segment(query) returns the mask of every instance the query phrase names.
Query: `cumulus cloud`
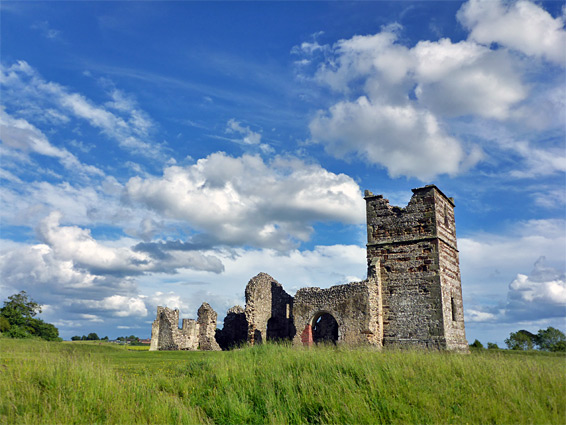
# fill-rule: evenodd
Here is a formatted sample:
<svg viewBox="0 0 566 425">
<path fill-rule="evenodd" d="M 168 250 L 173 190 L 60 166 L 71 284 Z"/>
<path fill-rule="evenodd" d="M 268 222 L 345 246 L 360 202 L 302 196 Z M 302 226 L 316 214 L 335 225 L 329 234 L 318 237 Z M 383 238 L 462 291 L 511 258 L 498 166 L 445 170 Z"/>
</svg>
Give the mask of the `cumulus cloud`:
<svg viewBox="0 0 566 425">
<path fill-rule="evenodd" d="M 28 285 L 49 285 L 58 284 L 69 289 L 78 289 L 92 287 L 95 282 L 96 276 L 84 270 L 76 269 L 71 260 L 61 260 L 56 258 L 51 248 L 45 244 L 24 245 L 14 244 L 2 240 L 2 246 L 6 247 L 4 252 L 0 254 L 0 271 L 4 285 L 16 288 L 24 282 Z"/>
<path fill-rule="evenodd" d="M 526 73 L 525 62 L 511 51 L 515 48 L 536 59 L 543 57 L 562 64 L 566 48 L 563 17 L 554 19 L 537 5 L 522 1 L 505 6 L 496 1 L 472 1 L 463 6 L 458 16 L 463 25 L 470 30 L 470 38 L 456 43 L 445 37 L 435 41 L 422 40 L 412 47 L 400 43 L 401 26 L 397 23 L 384 27 L 378 34 L 358 35 L 338 41 L 327 49 L 324 57 L 318 57 L 318 66 L 311 79 L 332 89 L 340 99 L 326 110 L 318 111 L 309 123 L 312 141 L 323 144 L 327 152 L 339 158 L 355 156 L 385 167 L 393 178 L 404 175 L 427 181 L 439 174 L 453 175 L 465 171 L 487 156 L 476 137 L 466 137 L 465 144 L 451 126 L 455 119 L 477 119 L 502 124 L 512 122 L 535 128 L 562 127 L 564 103 L 559 95 L 561 84 L 542 83 L 550 78 Z M 531 148 L 529 171 L 562 168 L 562 161 L 551 158 L 554 153 L 539 146 Z M 316 50 L 307 42 L 304 47 L 296 46 L 293 51 L 311 61 Z M 499 42 L 498 46 L 489 46 L 492 41 Z"/>
<path fill-rule="evenodd" d="M 126 184 L 124 198 L 131 202 L 143 205 L 170 219 L 182 220 L 201 233 L 193 242 L 199 243 L 254 246 L 287 249 L 294 244 L 294 240 L 306 241 L 312 231 L 311 224 L 318 221 L 337 221 L 345 223 L 361 223 L 364 218 L 364 206 L 358 185 L 348 176 L 329 172 L 318 165 L 308 164 L 296 159 L 278 158 L 267 164 L 258 156 L 244 155 L 240 157 L 232 157 L 224 153 L 214 153 L 189 167 L 172 166 L 165 169 L 162 177 L 133 178 Z"/>
<path fill-rule="evenodd" d="M 566 64 L 566 34 L 564 16 L 554 18 L 540 6 L 528 1 L 505 2 L 498 0 L 471 0 L 462 6 L 457 15 L 458 20 L 470 31 L 469 38 L 483 44 L 497 43 L 531 56 L 542 57 L 547 60 L 563 66 Z"/>
<path fill-rule="evenodd" d="M 98 301 L 90 300 L 81 302 L 77 304 L 82 304 L 91 309 L 104 311 L 104 310 L 112 312 L 113 316 L 121 317 L 138 316 L 145 317 L 148 312 L 144 301 L 144 297 L 130 297 L 119 295 L 113 295 Z"/>
<path fill-rule="evenodd" d="M 311 122 L 309 127 L 312 135 L 316 140 L 323 140 L 327 151 L 337 157 L 342 157 L 352 152 L 362 159 L 371 163 L 380 164 L 386 167 L 392 177 L 407 176 L 417 177 L 422 180 L 429 180 L 438 174 L 445 173 L 453 175 L 457 173 L 466 159 L 465 151 L 456 139 L 447 135 L 434 115 L 426 110 L 416 108 L 412 105 L 394 106 L 371 101 L 363 95 L 354 102 L 340 102 L 331 107 L 328 112 L 320 112 Z M 478 155 L 471 159 L 470 166 L 479 159 Z"/>
<path fill-rule="evenodd" d="M 183 267 L 216 272 L 221 272 L 223 268 L 219 258 L 198 252 L 186 252 L 181 255 L 169 257 L 163 263 L 158 259 L 138 250 L 134 250 L 127 246 L 112 247 L 101 243 L 92 237 L 90 230 L 80 228 L 76 226 L 60 226 L 60 220 L 62 216 L 59 212 L 54 212 L 41 222 L 38 228 L 39 237 L 52 248 L 57 258 L 66 261 L 72 261 L 75 266 L 80 269 L 86 269 L 92 273 L 101 275 L 130 276 L 151 272 L 166 271 L 173 274 L 176 268 Z"/>
<path fill-rule="evenodd" d="M 400 26 L 386 27 L 377 35 L 355 36 L 350 39 L 338 41 L 333 47 L 334 57 L 320 64 L 314 79 L 349 97 L 356 93 L 364 93 L 355 100 L 343 100 L 330 107 L 328 111 L 319 111 L 310 124 L 312 140 L 324 144 L 327 151 L 337 157 L 353 154 L 386 167 L 393 178 L 403 175 L 429 180 L 440 173 L 453 175 L 474 165 L 483 157 L 480 147 L 467 149 L 456 137 L 450 135 L 441 118 L 474 115 L 497 119 L 508 119 L 512 108 L 526 97 L 527 92 L 506 53 L 492 50 L 472 42 L 453 43 L 446 38 L 435 42 L 421 41 L 411 49 L 397 43 Z"/>
<path fill-rule="evenodd" d="M 547 317 L 559 317 L 566 316 L 566 278 L 564 273 L 545 265 L 545 257 L 540 257 L 535 264 L 533 269 L 529 275 L 521 274 L 517 274 L 516 278 L 509 284 L 508 300 L 506 314 L 515 318 L 528 317 L 540 318 L 541 314 Z"/>
<path fill-rule="evenodd" d="M 43 315 L 67 329 L 79 326 L 80 321 L 101 322 L 107 313 L 114 316 L 136 314 L 142 314 L 143 308 L 138 300 L 136 284 L 130 277 L 121 277 L 99 275 L 75 264 L 74 260 L 61 258 L 55 250 L 46 244 L 34 244 L 30 245 L 3 240 L 1 244 L 0 261 L 0 293 L 6 296 L 17 291 L 24 290 L 33 295 L 33 298 L 42 304 L 46 304 L 51 307 L 44 310 Z M 118 301 L 123 301 L 122 306 Z"/>
<path fill-rule="evenodd" d="M 501 322 L 534 321 L 556 318 L 562 318 L 566 316 L 566 279 L 564 273 L 553 268 L 545 266 L 545 257 L 540 257 L 536 262 L 533 269 L 529 275 L 519 273 L 512 282 L 508 284 L 507 301 L 496 307 L 480 306 L 466 310 L 466 317 L 472 322 L 488 322 L 497 321 Z"/>
<path fill-rule="evenodd" d="M 513 107 L 526 98 L 527 92 L 511 60 L 504 51 L 494 51 L 471 42 L 463 41 L 454 44 L 448 39 L 442 39 L 436 42 L 421 41 L 410 51 L 416 56 L 415 76 L 416 88 L 415 93 L 420 103 L 435 113 L 446 117 L 471 115 L 502 120 L 510 116 Z"/>
</svg>

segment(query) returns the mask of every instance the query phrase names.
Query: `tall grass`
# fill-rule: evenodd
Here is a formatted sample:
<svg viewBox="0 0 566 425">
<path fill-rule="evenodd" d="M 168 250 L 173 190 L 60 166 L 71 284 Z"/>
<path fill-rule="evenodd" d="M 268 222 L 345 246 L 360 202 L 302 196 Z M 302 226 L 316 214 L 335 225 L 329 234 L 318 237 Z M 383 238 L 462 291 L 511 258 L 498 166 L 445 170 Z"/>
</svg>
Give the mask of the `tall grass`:
<svg viewBox="0 0 566 425">
<path fill-rule="evenodd" d="M 131 351 L 107 345 L 66 344 L 2 339 L 0 345 L 0 423 L 7 423 L 276 423 L 514 423 L 563 423 L 566 416 L 566 360 L 564 356 L 532 355 L 509 355 L 505 352 L 478 352 L 471 355 L 413 351 L 383 351 L 321 347 L 308 350 L 270 344 L 228 352 L 163 352 Z"/>
</svg>

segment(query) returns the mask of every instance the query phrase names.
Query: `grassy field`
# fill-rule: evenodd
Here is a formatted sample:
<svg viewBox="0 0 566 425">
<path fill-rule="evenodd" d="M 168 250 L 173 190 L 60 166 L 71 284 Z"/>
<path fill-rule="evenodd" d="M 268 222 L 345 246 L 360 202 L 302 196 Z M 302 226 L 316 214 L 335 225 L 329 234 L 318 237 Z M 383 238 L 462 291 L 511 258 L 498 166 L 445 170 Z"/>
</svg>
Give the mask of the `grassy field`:
<svg viewBox="0 0 566 425">
<path fill-rule="evenodd" d="M 153 423 L 224 423 L 228 424 L 301 423 L 443 423 L 563 424 L 566 417 L 566 357 L 560 355 L 483 350 L 467 355 L 434 352 L 392 351 L 379 352 L 361 349 L 339 349 L 327 347 L 305 350 L 270 344 L 228 352 L 165 352 L 131 351 L 125 347 L 108 344 L 54 343 L 0 338 L 0 423 Z"/>
</svg>

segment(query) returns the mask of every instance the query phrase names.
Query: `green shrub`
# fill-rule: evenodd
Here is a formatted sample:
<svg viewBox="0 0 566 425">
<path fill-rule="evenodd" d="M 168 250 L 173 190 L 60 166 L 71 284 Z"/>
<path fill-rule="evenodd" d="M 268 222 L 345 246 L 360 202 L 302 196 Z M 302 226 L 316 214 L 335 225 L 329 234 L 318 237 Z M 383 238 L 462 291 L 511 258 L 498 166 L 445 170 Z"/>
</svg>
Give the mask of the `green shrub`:
<svg viewBox="0 0 566 425">
<path fill-rule="evenodd" d="M 24 327 L 20 326 L 11 326 L 9 330 L 5 333 L 5 335 L 11 338 L 19 338 L 23 339 L 32 337 L 31 333 Z"/>
<path fill-rule="evenodd" d="M 478 349 L 483 349 L 484 347 L 482 343 L 477 339 L 475 339 L 475 341 L 469 346 Z"/>
</svg>

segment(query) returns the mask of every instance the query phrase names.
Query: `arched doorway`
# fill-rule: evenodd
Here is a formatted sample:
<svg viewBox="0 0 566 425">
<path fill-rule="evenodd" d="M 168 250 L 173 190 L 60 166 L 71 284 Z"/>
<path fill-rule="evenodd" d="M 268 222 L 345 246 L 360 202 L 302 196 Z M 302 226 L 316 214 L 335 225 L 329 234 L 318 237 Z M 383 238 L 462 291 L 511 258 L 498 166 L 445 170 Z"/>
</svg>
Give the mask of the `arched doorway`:
<svg viewBox="0 0 566 425">
<path fill-rule="evenodd" d="M 312 333 L 313 343 L 331 343 L 335 344 L 338 340 L 338 323 L 332 315 L 328 313 L 321 313 L 313 322 Z"/>
</svg>

